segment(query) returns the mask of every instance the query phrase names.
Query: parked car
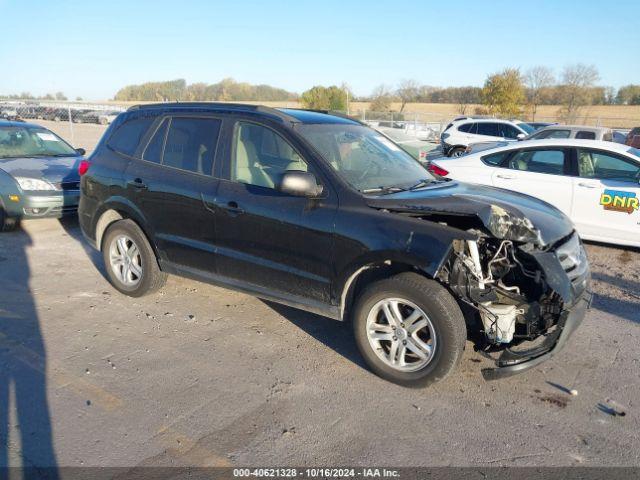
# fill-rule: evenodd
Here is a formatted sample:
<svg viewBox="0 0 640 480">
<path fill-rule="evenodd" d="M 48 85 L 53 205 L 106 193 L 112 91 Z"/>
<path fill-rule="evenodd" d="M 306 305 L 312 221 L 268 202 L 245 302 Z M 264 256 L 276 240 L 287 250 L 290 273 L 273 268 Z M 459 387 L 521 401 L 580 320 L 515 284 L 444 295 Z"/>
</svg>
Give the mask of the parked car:
<svg viewBox="0 0 640 480">
<path fill-rule="evenodd" d="M 0 106 L 0 119 L 7 120 L 16 120 L 19 118 L 17 109 L 13 106 Z"/>
<path fill-rule="evenodd" d="M 542 128 L 554 125 L 557 125 L 557 122 L 525 122 L 535 130 L 538 130 Z"/>
<path fill-rule="evenodd" d="M 638 234 L 640 190 L 640 150 L 625 145 L 604 141 L 566 139 L 548 139 L 520 142 L 487 151 L 472 154 L 456 159 L 438 159 L 430 167 L 434 173 L 447 178 L 510 190 L 533 196 L 554 206 L 572 219 L 580 236 L 584 239 L 629 246 L 640 246 Z"/>
<path fill-rule="evenodd" d="M 427 385 L 443 378 L 459 363 L 469 329 L 480 345 L 502 352 L 495 368 L 483 372 L 490 379 L 518 373 L 540 363 L 560 349 L 584 316 L 589 300 L 589 270 L 585 253 L 569 219 L 554 207 L 528 196 L 450 181 L 437 181 L 418 161 L 374 130 L 351 118 L 310 111 L 215 103 L 168 103 L 133 107 L 113 121 L 89 160 L 81 164 L 80 226 L 88 241 L 100 250 L 111 285 L 126 295 L 138 297 L 159 289 L 170 272 L 250 293 L 259 297 L 339 319 L 351 318 L 356 342 L 368 366 L 381 377 L 408 386 Z M 460 310 L 459 301 L 470 308 L 466 318 Z"/>
<path fill-rule="evenodd" d="M 102 113 L 101 111 L 92 110 L 88 111 L 72 111 L 72 117 L 74 123 L 99 123 L 99 118 Z"/>
<path fill-rule="evenodd" d="M 379 127 L 380 128 L 375 129 L 390 139 L 422 163 L 426 162 L 427 154 L 438 146 L 436 143 L 420 140 L 415 137 L 416 136 L 410 135 L 399 129 Z"/>
<path fill-rule="evenodd" d="M 119 111 L 102 111 L 98 117 L 98 123 L 102 125 L 107 125 L 112 123 L 115 119 L 121 112 Z"/>
<path fill-rule="evenodd" d="M 558 139 L 582 139 L 589 140 L 610 141 L 614 141 L 614 134 L 611 129 L 602 127 L 595 127 L 575 125 L 556 125 L 545 127 L 536 131 L 524 138 L 512 139 L 506 139 L 501 141 L 481 142 L 470 144 L 465 151 L 465 154 L 474 153 L 499 147 L 501 147 L 510 142 L 525 140 Z"/>
<path fill-rule="evenodd" d="M 625 141 L 625 144 L 632 147 L 636 148 L 640 148 L 640 127 L 634 127 L 628 134 Z"/>
<path fill-rule="evenodd" d="M 51 217 L 58 217 L 76 213 L 79 197 L 79 177 L 77 169 L 84 154 L 84 149 L 75 149 L 54 133 L 38 125 L 28 123 L 0 121 L 0 232 L 12 229 L 20 219 Z"/>
<path fill-rule="evenodd" d="M 466 149 L 470 144 L 479 142 L 513 140 L 524 138 L 534 132 L 533 128 L 523 122 L 512 121 L 496 119 L 463 119 L 465 120 L 454 121 L 441 135 L 441 143 L 444 154 L 451 157 L 457 157 L 465 154 Z"/>
</svg>

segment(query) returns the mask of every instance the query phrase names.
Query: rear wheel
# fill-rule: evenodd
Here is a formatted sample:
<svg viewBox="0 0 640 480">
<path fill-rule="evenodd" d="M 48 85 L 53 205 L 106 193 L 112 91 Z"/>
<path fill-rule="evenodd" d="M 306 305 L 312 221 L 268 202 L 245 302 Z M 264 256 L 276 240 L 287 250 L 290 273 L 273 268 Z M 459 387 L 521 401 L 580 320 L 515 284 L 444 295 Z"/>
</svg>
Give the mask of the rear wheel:
<svg viewBox="0 0 640 480">
<path fill-rule="evenodd" d="M 155 254 L 144 233 L 136 223 L 128 219 L 114 222 L 106 231 L 102 244 L 102 250 L 105 267 L 110 281 L 115 288 L 126 295 L 134 297 L 139 297 L 155 291 L 162 287 L 166 281 L 168 275 L 160 270 Z"/>
<path fill-rule="evenodd" d="M 455 147 L 457 148 L 452 149 L 449 154 L 449 157 L 459 157 L 465 154 L 465 148 L 459 147 Z"/>
<path fill-rule="evenodd" d="M 385 379 L 398 384 L 410 387 L 424 387 L 443 379 L 456 367 L 462 356 L 466 339 L 466 326 L 460 308 L 447 290 L 438 283 L 413 272 L 407 272 L 374 283 L 367 287 L 357 299 L 353 316 L 353 325 L 356 342 L 366 362 L 373 372 Z"/>
</svg>

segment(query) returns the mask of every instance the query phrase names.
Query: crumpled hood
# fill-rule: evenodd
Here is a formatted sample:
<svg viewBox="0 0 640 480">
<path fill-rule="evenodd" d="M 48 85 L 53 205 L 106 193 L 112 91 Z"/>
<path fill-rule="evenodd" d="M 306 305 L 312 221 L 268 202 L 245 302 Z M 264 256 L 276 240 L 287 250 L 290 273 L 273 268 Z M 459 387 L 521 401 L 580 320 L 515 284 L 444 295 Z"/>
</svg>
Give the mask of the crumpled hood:
<svg viewBox="0 0 640 480">
<path fill-rule="evenodd" d="M 531 242 L 539 246 L 549 245 L 569 235 L 575 229 L 569 218 L 556 208 L 545 202 L 529 196 L 502 189 L 475 185 L 453 181 L 444 183 L 439 183 L 423 189 L 403 192 L 376 197 L 367 197 L 367 202 L 371 207 L 419 215 L 476 216 L 496 238 L 525 242 Z"/>
<path fill-rule="evenodd" d="M 23 177 L 46 180 L 52 183 L 71 182 L 79 181 L 79 175 L 77 171 L 78 165 L 83 156 L 72 156 L 70 157 L 49 157 L 0 159 L 0 169 L 14 177 Z"/>
</svg>

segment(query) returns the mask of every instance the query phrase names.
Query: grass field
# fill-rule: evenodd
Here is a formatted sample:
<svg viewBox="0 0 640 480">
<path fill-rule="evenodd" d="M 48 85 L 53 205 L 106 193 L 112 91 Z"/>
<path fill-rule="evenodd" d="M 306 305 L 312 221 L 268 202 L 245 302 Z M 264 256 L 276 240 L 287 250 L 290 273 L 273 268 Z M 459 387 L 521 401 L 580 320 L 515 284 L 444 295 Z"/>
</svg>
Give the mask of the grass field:
<svg viewBox="0 0 640 480">
<path fill-rule="evenodd" d="M 579 124 L 604 126 L 614 128 L 629 129 L 640 125 L 640 105 L 597 105 L 582 108 L 577 119 L 573 123 Z M 412 120 L 438 122 L 448 122 L 451 118 L 461 114 L 461 110 L 459 104 L 425 103 L 410 103 L 405 106 L 404 113 L 405 119 Z M 561 122 L 560 111 L 562 107 L 558 105 L 540 105 L 534 120 L 540 121 Z M 362 112 L 366 111 L 365 116 L 371 119 L 370 102 L 350 102 L 350 114 L 362 117 Z M 302 108 L 301 103 L 293 101 L 273 102 L 238 102 L 236 103 L 259 104 L 274 107 Z M 482 106 L 469 104 L 466 108 L 465 114 L 470 115 L 474 114 L 475 108 Z M 400 111 L 401 103 L 393 103 L 390 108 L 395 112 Z M 525 120 L 531 120 L 528 108 L 521 118 Z M 113 102 L 119 105 L 130 105 L 143 102 Z"/>
</svg>

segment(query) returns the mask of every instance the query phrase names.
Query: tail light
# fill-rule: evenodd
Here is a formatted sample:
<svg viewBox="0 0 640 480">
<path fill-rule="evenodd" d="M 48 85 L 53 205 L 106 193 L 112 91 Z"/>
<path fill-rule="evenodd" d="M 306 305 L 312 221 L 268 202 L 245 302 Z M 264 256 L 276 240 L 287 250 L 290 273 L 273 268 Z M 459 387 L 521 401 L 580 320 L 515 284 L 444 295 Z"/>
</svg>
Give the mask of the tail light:
<svg viewBox="0 0 640 480">
<path fill-rule="evenodd" d="M 432 173 L 439 176 L 443 177 L 448 175 L 449 173 L 448 171 L 433 163 L 428 166 L 428 170 Z"/>
<path fill-rule="evenodd" d="M 79 165 L 78 168 L 78 173 L 81 177 L 82 176 L 87 173 L 88 170 L 91 164 L 88 160 L 82 160 Z"/>
</svg>

